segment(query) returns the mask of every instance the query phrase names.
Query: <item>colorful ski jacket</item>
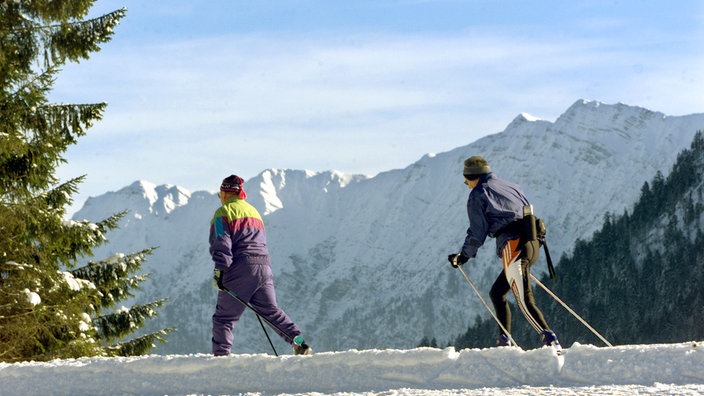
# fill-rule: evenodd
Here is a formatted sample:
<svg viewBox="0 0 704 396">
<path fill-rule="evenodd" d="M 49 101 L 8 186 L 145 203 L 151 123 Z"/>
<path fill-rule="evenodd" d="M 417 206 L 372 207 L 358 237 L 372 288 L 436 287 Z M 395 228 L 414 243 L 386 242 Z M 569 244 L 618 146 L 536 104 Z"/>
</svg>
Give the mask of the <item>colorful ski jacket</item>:
<svg viewBox="0 0 704 396">
<path fill-rule="evenodd" d="M 496 237 L 496 254 L 501 258 L 501 250 L 507 241 L 520 236 L 506 231 L 496 236 L 497 232 L 510 223 L 523 217 L 523 207 L 529 203 L 520 186 L 514 183 L 498 178 L 492 172 L 481 176 L 476 187 L 470 191 L 467 203 L 467 211 L 470 225 L 461 252 L 467 257 L 471 258 L 475 257 L 478 250 L 484 243 L 487 237 Z"/>
<path fill-rule="evenodd" d="M 235 197 L 228 201 L 216 211 L 210 223 L 210 233 L 209 237 L 210 247 L 210 253 L 214 262 L 215 269 L 225 270 L 231 266 L 233 262 L 240 258 L 244 258 L 248 256 L 268 256 L 265 229 L 261 216 L 255 208 L 243 199 Z"/>
</svg>

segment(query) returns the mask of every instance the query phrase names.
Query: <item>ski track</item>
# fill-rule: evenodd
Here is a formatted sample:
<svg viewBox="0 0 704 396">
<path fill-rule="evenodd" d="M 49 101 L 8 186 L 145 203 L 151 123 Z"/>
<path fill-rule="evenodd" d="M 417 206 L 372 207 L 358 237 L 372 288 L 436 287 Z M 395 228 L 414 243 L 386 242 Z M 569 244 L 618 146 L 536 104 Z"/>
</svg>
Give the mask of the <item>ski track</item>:
<svg viewBox="0 0 704 396">
<path fill-rule="evenodd" d="M 243 354 L 216 358 L 205 354 L 185 355 L 154 355 L 124 358 L 89 358 L 58 360 L 47 362 L 0 363 L 0 395 L 199 395 L 204 394 L 235 395 L 409 395 L 627 395 L 697 395 L 704 394 L 704 349 L 697 341 L 677 344 L 633 345 L 600 348 L 590 345 L 575 344 L 563 350 L 564 364 L 561 371 L 556 371 L 554 350 L 546 348 L 523 351 L 519 348 L 455 349 L 420 348 L 409 350 L 354 350 L 318 353 L 312 356 L 275 356 L 260 354 Z"/>
</svg>

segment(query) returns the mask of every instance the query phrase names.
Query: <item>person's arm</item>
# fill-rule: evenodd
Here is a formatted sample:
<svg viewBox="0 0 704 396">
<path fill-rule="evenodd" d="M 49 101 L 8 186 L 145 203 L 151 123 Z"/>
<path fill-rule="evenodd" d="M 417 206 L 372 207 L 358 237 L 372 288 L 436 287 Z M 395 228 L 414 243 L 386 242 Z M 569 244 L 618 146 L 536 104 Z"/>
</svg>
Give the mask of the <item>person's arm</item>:
<svg viewBox="0 0 704 396">
<path fill-rule="evenodd" d="M 461 251 L 462 254 L 468 258 L 474 258 L 476 255 L 478 250 L 484 243 L 488 235 L 489 227 L 484 212 L 484 208 L 485 206 L 481 199 L 481 194 L 476 194 L 473 192 L 469 197 L 467 205 L 467 211 L 470 225 L 467 230 L 467 235 Z"/>
<path fill-rule="evenodd" d="M 211 222 L 210 233 L 209 238 L 210 246 L 209 250 L 216 270 L 225 270 L 232 264 L 232 240 L 228 222 L 226 216 L 220 216 L 216 211 L 216 215 Z"/>
</svg>

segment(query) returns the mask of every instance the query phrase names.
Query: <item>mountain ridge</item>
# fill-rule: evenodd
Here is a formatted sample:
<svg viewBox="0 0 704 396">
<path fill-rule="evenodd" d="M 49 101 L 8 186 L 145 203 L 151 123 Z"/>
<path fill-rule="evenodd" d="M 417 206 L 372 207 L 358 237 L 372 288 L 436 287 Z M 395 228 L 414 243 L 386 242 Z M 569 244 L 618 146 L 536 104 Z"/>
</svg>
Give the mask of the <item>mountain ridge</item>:
<svg viewBox="0 0 704 396">
<path fill-rule="evenodd" d="M 636 201 L 643 183 L 671 166 L 678 152 L 688 146 L 697 129 L 704 127 L 704 114 L 672 116 L 633 106 L 578 100 L 553 123 L 520 114 L 501 132 L 489 135 L 468 145 L 442 153 L 427 155 L 405 168 L 386 171 L 373 177 L 327 172 L 266 170 L 244 183 L 250 202 L 264 214 L 280 305 L 296 320 L 317 351 L 377 347 L 409 347 L 424 337 L 447 341 L 463 331 L 484 310 L 442 257 L 460 248 L 467 225 L 465 206 L 468 191 L 462 183 L 462 161 L 471 155 L 484 155 L 498 176 L 518 182 L 548 225 L 548 241 L 554 256 L 568 252 L 576 239 L 589 237 L 602 223 L 605 212 L 619 212 Z M 215 295 L 209 280 L 212 268 L 207 251 L 207 224 L 219 203 L 214 192 L 194 192 L 165 185 L 161 194 L 173 194 L 154 211 L 135 204 L 120 229 L 107 236 L 111 243 L 95 255 L 111 251 L 136 251 L 148 246 L 161 246 L 144 265 L 145 272 L 154 273 L 138 299 L 172 297 L 157 321 L 162 325 L 176 325 L 181 330 L 168 338 L 173 341 L 157 348 L 156 353 L 208 352 L 210 324 Z M 140 192 L 122 190 L 93 199 L 74 215 L 74 219 L 98 220 L 125 207 L 117 204 L 140 196 Z M 500 268 L 490 239 L 466 268 L 484 295 Z M 261 332 L 252 321 L 243 320 L 236 330 L 236 350 L 251 351 L 261 346 Z M 147 200 L 153 190 L 145 182 L 141 200 Z"/>
</svg>

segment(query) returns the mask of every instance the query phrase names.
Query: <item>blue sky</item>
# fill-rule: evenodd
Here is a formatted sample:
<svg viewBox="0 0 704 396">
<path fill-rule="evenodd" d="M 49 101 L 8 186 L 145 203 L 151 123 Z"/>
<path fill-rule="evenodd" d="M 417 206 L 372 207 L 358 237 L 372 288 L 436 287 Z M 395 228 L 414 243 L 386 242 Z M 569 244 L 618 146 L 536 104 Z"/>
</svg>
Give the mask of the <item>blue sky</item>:
<svg viewBox="0 0 704 396">
<path fill-rule="evenodd" d="M 191 190 L 216 190 L 222 178 L 233 173 L 248 179 L 268 168 L 330 170 L 371 175 L 410 165 L 425 154 L 448 151 L 502 130 L 521 112 L 552 122 L 578 99 L 640 106 L 672 116 L 704 112 L 704 4 L 701 0 L 663 1 L 606 1 L 370 0 L 357 1 L 311 0 L 272 1 L 236 0 L 186 1 L 98 0 L 91 12 L 91 17 L 126 6 L 128 10 L 111 41 L 84 63 L 67 65 L 58 77 L 51 99 L 58 103 L 108 102 L 104 117 L 67 154 L 58 174 L 62 180 L 87 174 L 75 204 L 80 207 L 87 197 L 122 188 L 137 180 L 179 185 Z"/>
</svg>

